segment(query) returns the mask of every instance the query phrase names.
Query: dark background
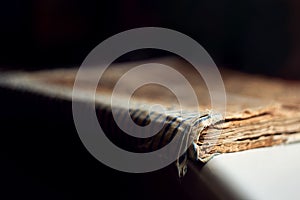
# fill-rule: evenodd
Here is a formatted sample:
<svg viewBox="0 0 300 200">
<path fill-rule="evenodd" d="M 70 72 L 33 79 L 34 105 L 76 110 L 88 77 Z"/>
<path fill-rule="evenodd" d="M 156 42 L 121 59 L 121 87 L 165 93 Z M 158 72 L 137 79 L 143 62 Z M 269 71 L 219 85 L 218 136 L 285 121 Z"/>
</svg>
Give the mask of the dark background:
<svg viewBox="0 0 300 200">
<path fill-rule="evenodd" d="M 7 70 L 21 69 L 26 70 L 79 66 L 83 60 L 94 47 L 107 38 L 117 33 L 133 28 L 148 26 L 156 26 L 174 29 L 183 33 L 198 41 L 210 54 L 218 66 L 231 68 L 248 72 L 282 77 L 288 79 L 300 79 L 300 0 L 195 0 L 184 1 L 172 0 L 162 1 L 114 0 L 110 1 L 92 0 L 1 0 L 0 5 L 0 69 Z M 70 103 L 31 94 L 12 91 L 2 88 L 0 92 L 1 155 L 0 166 L 0 199 L 26 198 L 35 199 L 71 199 L 75 198 L 88 199 L 104 199 L 106 195 L 121 199 L 165 199 L 169 196 L 174 199 L 187 199 L 191 198 L 181 188 L 182 180 L 169 180 L 170 177 L 177 177 L 173 167 L 146 174 L 129 174 L 115 171 L 99 163 L 85 150 L 78 137 L 73 123 Z M 125 56 L 121 61 L 136 60 L 162 56 L 161 52 L 149 51 L 142 51 Z M 200 191 L 193 194 L 202 198 L 204 194 Z M 188 184 L 201 184 L 197 182 Z"/>
<path fill-rule="evenodd" d="M 246 71 L 297 79 L 299 78 L 300 32 L 299 26 L 300 18 L 300 3 L 296 0 L 247 0 L 243 1 L 233 0 L 197 0 L 180 1 L 176 0 L 156 1 L 120 0 L 103 1 L 91 0 L 1 0 L 0 5 L 0 40 L 1 46 L 0 63 L 2 67 L 31 69 L 42 68 L 65 67 L 79 65 L 91 50 L 103 40 L 119 32 L 133 28 L 148 26 L 157 26 L 174 29 L 188 35 L 198 41 L 209 53 L 218 65 Z M 153 56 L 152 53 L 145 52 L 134 56 L 135 59 L 141 59 Z M 129 56 L 127 60 L 134 59 Z"/>
</svg>

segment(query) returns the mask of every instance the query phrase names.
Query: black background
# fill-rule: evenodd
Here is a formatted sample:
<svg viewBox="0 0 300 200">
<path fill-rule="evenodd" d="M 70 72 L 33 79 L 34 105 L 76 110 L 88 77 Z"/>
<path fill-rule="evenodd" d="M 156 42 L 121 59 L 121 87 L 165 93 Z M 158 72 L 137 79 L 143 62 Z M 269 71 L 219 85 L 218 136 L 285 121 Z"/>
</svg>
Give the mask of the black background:
<svg viewBox="0 0 300 200">
<path fill-rule="evenodd" d="M 188 35 L 200 43 L 214 59 L 218 66 L 229 67 L 245 71 L 298 79 L 299 75 L 299 48 L 300 40 L 299 17 L 300 6 L 297 0 L 248 0 L 244 1 L 228 0 L 214 0 L 164 1 L 114 0 L 110 1 L 84 0 L 1 0 L 0 5 L 0 38 L 1 46 L 0 67 L 31 69 L 42 68 L 65 67 L 79 65 L 91 50 L 103 40 L 117 33 L 133 28 L 148 26 L 156 26 L 174 29 Z M 153 55 L 145 52 L 144 54 L 136 55 L 134 59 L 144 59 Z M 134 58 L 128 57 L 129 60 Z"/>
</svg>

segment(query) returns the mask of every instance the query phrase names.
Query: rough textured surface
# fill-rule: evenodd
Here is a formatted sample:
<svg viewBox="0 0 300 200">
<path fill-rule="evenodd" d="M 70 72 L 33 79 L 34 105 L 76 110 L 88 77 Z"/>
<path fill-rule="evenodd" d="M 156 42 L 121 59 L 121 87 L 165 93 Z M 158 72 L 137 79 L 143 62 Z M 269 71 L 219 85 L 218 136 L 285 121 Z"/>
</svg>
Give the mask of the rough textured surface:
<svg viewBox="0 0 300 200">
<path fill-rule="evenodd" d="M 167 89 L 157 85 L 149 85 L 139 88 L 134 94 L 132 98 L 132 106 L 143 103 L 150 104 L 158 103 L 166 106 L 170 112 L 174 110 L 167 123 L 175 119 L 166 131 L 165 129 L 156 136 L 138 143 L 145 145 L 157 142 L 164 135 L 166 135 L 163 144 L 167 143 L 174 137 L 170 137 L 176 128 L 176 135 L 184 134 L 184 126 L 192 126 L 191 131 L 194 136 L 194 141 L 197 146 L 197 158 L 205 162 L 213 155 L 221 153 L 237 152 L 254 148 L 264 147 L 300 141 L 300 92 L 299 94 L 300 83 L 265 77 L 244 74 L 227 70 L 222 70 L 222 76 L 224 81 L 227 94 L 227 107 L 225 120 L 219 120 L 212 115 L 209 97 L 207 89 L 199 74 L 186 63 L 180 60 L 170 59 L 163 59 L 157 62 L 166 64 L 175 68 L 186 77 L 191 83 L 197 94 L 198 99 L 201 101 L 199 108 L 193 108 L 186 106 L 186 117 L 175 113 L 179 108 L 178 102 L 174 94 Z M 29 73 L 21 72 L 8 73 L 0 78 L 1 83 L 10 87 L 21 88 L 57 98 L 72 99 L 72 89 L 77 69 L 61 69 L 60 70 L 33 72 Z M 131 68 L 143 63 L 130 63 L 123 65 L 115 65 L 105 72 L 99 83 L 101 87 L 97 88 L 96 103 L 102 107 L 107 105 L 113 88 L 120 77 Z M 82 95 L 75 97 L 81 100 L 88 100 L 85 94 L 89 89 L 89 79 L 87 79 L 82 86 Z M 138 124 L 149 116 L 147 112 L 138 116 L 133 116 Z M 131 80 L 127 85 L 124 85 L 124 93 L 118 94 L 121 100 L 126 94 L 126 86 L 131 84 L 135 84 L 135 80 Z M 177 82 L 173 77 L 168 77 L 176 87 L 181 88 L 181 83 Z M 142 79 L 152 73 L 151 69 L 146 73 L 142 73 L 138 78 Z M 188 120 L 178 127 L 179 122 L 190 116 L 194 116 L 192 120 Z M 149 150 L 155 150 L 161 147 L 161 143 L 155 147 Z M 123 143 L 132 144 L 122 137 Z M 206 119 L 199 123 L 195 123 L 198 119 Z M 205 118 L 207 116 L 211 116 L 209 120 Z M 93 69 L 89 74 L 94 74 Z M 202 112 L 197 115 L 194 112 Z M 168 134 L 164 134 L 165 130 Z"/>
</svg>

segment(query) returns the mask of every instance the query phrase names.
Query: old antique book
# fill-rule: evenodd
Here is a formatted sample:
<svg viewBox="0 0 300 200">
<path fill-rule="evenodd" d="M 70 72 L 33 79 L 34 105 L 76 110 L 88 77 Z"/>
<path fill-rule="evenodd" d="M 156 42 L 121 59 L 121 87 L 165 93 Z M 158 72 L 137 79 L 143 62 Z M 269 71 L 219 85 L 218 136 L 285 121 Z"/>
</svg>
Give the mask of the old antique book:
<svg viewBox="0 0 300 200">
<path fill-rule="evenodd" d="M 122 148 L 137 152 L 143 152 L 154 151 L 161 148 L 177 137 L 182 142 L 179 148 L 188 144 L 187 140 L 192 139 L 192 145 L 186 147 L 187 153 L 181 155 L 182 159 L 178 159 L 177 164 L 179 171 L 179 175 L 184 175 L 186 170 L 186 163 L 188 159 L 206 162 L 213 156 L 220 154 L 237 152 L 257 148 L 294 143 L 300 141 L 300 82 L 283 80 L 275 78 L 247 74 L 226 69 L 220 69 L 226 92 L 226 112 L 222 119 L 211 107 L 209 92 L 201 76 L 186 61 L 171 58 L 156 60 L 116 64 L 111 65 L 104 73 L 100 80 L 95 97 L 95 105 L 100 124 L 108 138 Z M 198 108 L 189 107 L 188 103 L 183 106 L 183 112 L 179 112 L 180 106 L 175 94 L 166 88 L 157 84 L 148 84 L 140 87 L 131 95 L 129 112 L 133 121 L 140 126 L 145 126 L 151 122 L 158 123 L 163 123 L 163 127 L 158 133 L 151 137 L 135 138 L 124 133 L 114 121 L 111 102 L 112 92 L 117 82 L 131 69 L 145 63 L 160 63 L 173 67 L 189 81 L 195 92 L 200 103 Z M 73 94 L 73 88 L 78 68 L 46 70 L 29 72 L 16 71 L 2 73 L 0 80 L 1 86 L 40 94 L 50 98 L 59 98 L 71 101 L 91 102 L 89 75 L 93 76 L 100 68 L 96 66 L 87 71 L 87 78 L 81 81 L 79 93 Z M 140 71 L 134 79 L 126 79 L 120 91 L 115 94 L 119 102 L 117 110 L 120 117 L 126 114 L 127 110 L 125 98 L 128 93 L 127 88 L 150 76 L 165 76 L 171 84 L 180 90 L 184 90 L 182 83 L 171 76 L 164 75 L 149 66 L 147 70 Z M 157 111 L 150 113 L 148 107 L 155 104 L 161 104 L 168 110 L 163 113 Z"/>
</svg>

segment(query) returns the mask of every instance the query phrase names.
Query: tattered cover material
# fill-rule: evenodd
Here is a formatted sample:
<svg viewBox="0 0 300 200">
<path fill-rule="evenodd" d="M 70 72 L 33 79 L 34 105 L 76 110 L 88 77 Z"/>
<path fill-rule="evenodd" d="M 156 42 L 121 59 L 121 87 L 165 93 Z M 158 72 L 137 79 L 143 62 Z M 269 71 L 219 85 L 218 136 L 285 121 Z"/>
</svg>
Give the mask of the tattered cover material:
<svg viewBox="0 0 300 200">
<path fill-rule="evenodd" d="M 131 151 L 144 152 L 157 150 L 176 138 L 181 142 L 174 151 L 179 151 L 187 145 L 189 139 L 194 140 L 187 152 L 176 161 L 180 176 L 185 175 L 187 158 L 206 162 L 214 155 L 290 143 L 300 141 L 300 83 L 253 75 L 249 75 L 227 70 L 221 71 L 227 94 L 227 103 L 225 121 L 211 109 L 207 88 L 200 75 L 187 63 L 176 59 L 162 59 L 150 62 L 165 64 L 175 68 L 189 80 L 195 91 L 200 102 L 199 108 L 192 108 L 188 107 L 182 112 L 178 112 L 179 106 L 174 94 L 165 88 L 157 85 L 147 85 L 141 88 L 134 93 L 130 110 L 131 117 L 135 123 L 145 127 L 150 121 L 149 114 L 153 115 L 154 123 L 164 122 L 164 126 L 159 133 L 152 137 L 144 139 L 136 139 L 125 134 L 117 127 L 112 116 L 110 104 L 110 99 L 114 85 L 122 75 L 132 68 L 143 63 L 130 63 L 114 65 L 107 69 L 99 83 L 101 87 L 98 87 L 95 102 L 98 116 L 102 127 L 110 139 L 120 146 Z M 32 72 L 7 72 L 0 77 L 0 82 L 2 86 L 39 93 L 49 97 L 66 99 L 71 101 L 74 82 L 78 68 L 72 69 L 61 69 Z M 164 105 L 167 109 L 166 114 L 157 112 L 150 113 L 142 105 L 150 105 L 154 103 Z M 80 101 L 91 101 L 84 95 L 89 89 L 89 83 L 88 78 L 82 88 L 82 94 L 74 98 Z M 122 100 L 126 92 L 118 95 L 120 102 L 118 114 L 121 118 L 127 111 L 126 105 L 122 105 Z M 152 73 L 150 69 L 147 73 L 141 73 L 136 79 L 142 79 Z M 176 87 L 181 88 L 182 84 L 167 76 Z M 135 84 L 135 80 L 130 80 L 127 84 Z M 94 70 L 100 70 L 96 66 Z M 91 70 L 91 74 L 96 72 Z"/>
</svg>

